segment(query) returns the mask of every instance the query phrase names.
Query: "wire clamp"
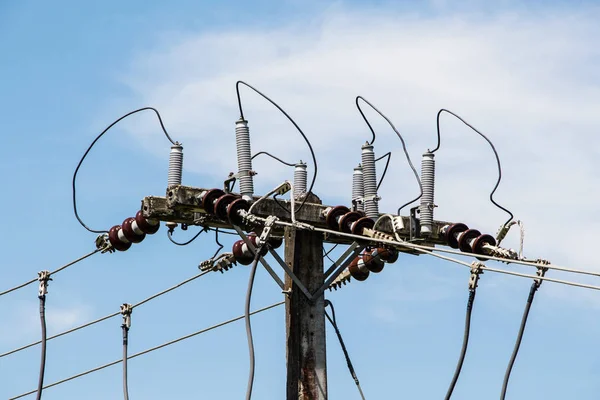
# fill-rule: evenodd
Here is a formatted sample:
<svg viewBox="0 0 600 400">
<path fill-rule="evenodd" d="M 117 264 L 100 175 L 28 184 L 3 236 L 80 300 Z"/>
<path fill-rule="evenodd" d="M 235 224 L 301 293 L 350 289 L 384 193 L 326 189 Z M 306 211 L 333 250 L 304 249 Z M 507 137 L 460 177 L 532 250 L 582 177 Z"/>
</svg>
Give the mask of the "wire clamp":
<svg viewBox="0 0 600 400">
<path fill-rule="evenodd" d="M 51 281 L 52 280 L 50 272 L 46 270 L 43 270 L 38 272 L 39 289 L 38 294 L 40 298 L 45 296 L 48 293 L 47 288 L 50 280 Z"/>
<path fill-rule="evenodd" d="M 477 261 L 474 261 L 471 265 L 471 274 L 469 280 L 469 290 L 473 291 L 477 288 L 480 275 L 484 273 L 483 268 L 486 266 L 482 263 Z"/>
<path fill-rule="evenodd" d="M 271 234 L 272 229 L 278 219 L 276 216 L 267 216 L 264 226 L 264 227 L 261 233 L 258 241 L 262 244 L 267 243 L 268 240 Z"/>
<path fill-rule="evenodd" d="M 123 323 L 122 327 L 129 329 L 131 325 L 131 316 L 133 308 L 131 304 L 125 303 L 120 306 L 120 312 L 123 316 Z"/>
<path fill-rule="evenodd" d="M 96 248 L 103 254 L 108 252 L 109 253 L 115 252 L 115 250 L 109 240 L 108 234 L 104 233 L 98 236 L 95 241 Z"/>
<path fill-rule="evenodd" d="M 543 278 L 548 270 L 547 264 L 548 266 L 551 262 L 543 259 L 540 259 L 536 260 L 536 263 L 541 265 L 537 267 L 536 275 L 539 277 L 533 280 L 537 288 L 539 288 L 543 281 L 542 277 Z"/>
</svg>

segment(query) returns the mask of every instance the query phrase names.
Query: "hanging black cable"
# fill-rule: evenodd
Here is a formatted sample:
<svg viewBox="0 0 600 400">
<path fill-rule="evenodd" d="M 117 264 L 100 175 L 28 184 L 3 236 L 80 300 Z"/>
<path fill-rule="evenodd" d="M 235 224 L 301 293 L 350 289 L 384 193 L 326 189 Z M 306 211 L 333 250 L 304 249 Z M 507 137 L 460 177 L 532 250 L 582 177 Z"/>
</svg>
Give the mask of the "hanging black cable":
<svg viewBox="0 0 600 400">
<path fill-rule="evenodd" d="M 373 144 L 375 140 L 375 133 L 373 129 L 361 109 L 359 104 L 359 100 L 361 100 L 367 104 L 383 118 L 389 125 L 396 134 L 400 140 L 408 163 L 414 174 L 418 183 L 420 190 L 420 194 L 414 199 L 400 206 L 397 213 L 400 214 L 401 209 L 410 204 L 420 199 L 423 193 L 423 189 L 419 175 L 412 162 L 408 153 L 405 142 L 402 136 L 393 124 L 389 118 L 385 115 L 371 103 L 361 96 L 357 96 L 355 100 L 356 105 L 360 112 L 363 118 L 367 124 L 373 135 L 372 141 L 369 144 Z"/>
<path fill-rule="evenodd" d="M 75 170 L 72 181 L 72 192 L 73 208 L 75 216 L 79 223 L 87 230 L 93 233 L 107 233 L 107 230 L 95 230 L 88 227 L 81 219 L 77 211 L 76 190 L 76 177 L 81 166 L 86 157 L 98 140 L 110 129 L 119 122 L 129 116 L 142 111 L 149 110 L 153 111 L 158 118 L 161 127 L 167 139 L 174 145 L 177 143 L 172 140 L 165 127 L 159 112 L 154 107 L 144 107 L 130 112 L 120 117 L 113 122 L 98 135 L 89 146 L 80 160 Z"/>
<path fill-rule="evenodd" d="M 325 309 L 325 311 L 325 315 L 334 329 L 339 341 L 346 360 L 349 371 L 354 381 L 361 396 L 362 400 L 365 400 L 365 397 L 363 393 L 357 376 L 345 345 L 340 331 L 337 324 L 334 307 L 330 301 L 326 299 L 324 305 L 325 308 L 328 306 L 331 308 L 332 315 L 331 318 Z"/>
<path fill-rule="evenodd" d="M 123 368 L 123 374 L 122 378 L 123 382 L 123 390 L 124 400 L 129 400 L 128 387 L 128 367 L 127 363 L 128 357 L 128 333 L 130 328 L 131 322 L 132 305 L 126 303 L 121 306 L 121 314 L 123 315 L 122 332 L 123 356 L 122 360 Z"/>
<path fill-rule="evenodd" d="M 514 217 L 512 212 L 500 205 L 494 200 L 493 196 L 499 185 L 501 181 L 502 175 L 502 170 L 500 161 L 499 156 L 496 149 L 494 145 L 489 138 L 466 121 L 458 115 L 453 112 L 446 109 L 440 109 L 437 115 L 437 147 L 430 152 L 435 153 L 440 147 L 441 142 L 440 127 L 440 115 L 445 112 L 455 117 L 465 124 L 484 139 L 490 146 L 495 156 L 498 170 L 498 178 L 496 183 L 489 196 L 490 201 L 497 207 L 505 212 L 510 216 L 508 220 L 504 223 L 503 227 L 510 223 Z"/>
<path fill-rule="evenodd" d="M 459 377 L 465 358 L 468 345 L 470 331 L 471 317 L 473 305 L 475 297 L 479 270 L 472 270 L 467 307 L 465 321 L 465 325 L 462 345 L 460 354 L 453 377 L 444 400 L 449 400 L 451 397 Z"/>
<path fill-rule="evenodd" d="M 43 385 L 45 372 L 46 356 L 47 334 L 45 312 L 45 306 L 48 282 L 51 280 L 49 271 L 40 271 L 38 274 L 38 279 L 40 283 L 38 296 L 39 300 L 39 309 L 41 328 L 41 356 L 36 400 L 40 400 L 42 397 Z"/>
<path fill-rule="evenodd" d="M 257 268 L 258 264 L 264 244 L 261 244 L 256 250 L 250 272 L 245 303 L 245 324 L 248 344 L 249 356 L 249 373 L 246 396 L 246 400 L 250 400 L 252 395 L 255 371 L 255 357 L 250 315 L 250 308 L 252 292 Z"/>
<path fill-rule="evenodd" d="M 265 151 L 262 151 L 255 154 L 250 158 L 253 159 L 262 154 L 264 154 L 278 161 L 283 164 L 291 167 L 295 166 L 295 164 L 284 161 L 281 159 Z"/>
<path fill-rule="evenodd" d="M 386 157 L 387 157 L 386 163 L 381 177 L 378 183 L 376 188 L 377 190 L 378 191 L 384 179 L 388 169 L 391 158 L 391 152 L 389 152 L 374 160 L 376 161 L 376 162 Z"/>
<path fill-rule="evenodd" d="M 531 287 L 523 314 L 517 338 L 509 363 L 505 372 L 500 400 L 504 400 L 505 398 L 507 389 L 512 369 L 514 364 L 521 344 L 530 309 L 536 292 L 539 287 L 539 283 L 534 282 Z"/>
<path fill-rule="evenodd" d="M 212 259 L 214 259 L 224 247 L 223 244 L 220 243 L 218 235 L 219 235 L 219 228 L 215 228 L 215 241 L 218 246 L 219 246 L 211 258 Z"/>
<path fill-rule="evenodd" d="M 175 241 L 172 237 L 172 231 L 170 230 L 167 231 L 167 235 L 170 241 L 174 244 L 178 246 L 185 246 L 190 244 L 191 243 L 200 236 L 201 233 L 205 232 L 209 229 L 207 228 L 203 228 L 190 239 L 186 242 L 179 242 Z"/>
<path fill-rule="evenodd" d="M 312 157 L 314 167 L 314 171 L 312 180 L 309 188 L 307 193 L 311 193 L 313 189 L 317 176 L 318 171 L 318 167 L 316 157 L 310 141 L 301 129 L 291 117 L 275 102 L 267 96 L 252 86 L 247 83 L 243 81 L 237 81 L 236 84 L 236 91 L 238 103 L 240 114 L 241 119 L 245 119 L 243 113 L 241 98 L 239 90 L 239 85 L 241 84 L 249 88 L 261 96 L 266 100 L 276 107 L 280 112 L 284 114 L 287 118 L 295 127 L 304 139 L 307 145 Z M 301 203 L 296 213 L 300 211 L 304 205 L 308 197 L 306 196 Z"/>
</svg>

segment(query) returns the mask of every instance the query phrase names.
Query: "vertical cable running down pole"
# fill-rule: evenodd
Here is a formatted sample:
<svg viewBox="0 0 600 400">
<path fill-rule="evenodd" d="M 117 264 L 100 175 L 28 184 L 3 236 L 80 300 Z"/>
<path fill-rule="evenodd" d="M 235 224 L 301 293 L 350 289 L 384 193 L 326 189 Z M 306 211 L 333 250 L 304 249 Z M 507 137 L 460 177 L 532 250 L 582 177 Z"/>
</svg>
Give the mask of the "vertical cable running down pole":
<svg viewBox="0 0 600 400">
<path fill-rule="evenodd" d="M 251 153 L 250 138 L 248 122 L 241 118 L 236 123 L 235 134 L 236 132 L 236 145 L 238 166 L 238 170 L 240 185 L 240 191 L 242 198 L 251 203 L 253 197 L 254 191 L 252 172 L 252 162 Z"/>
<path fill-rule="evenodd" d="M 434 154 L 428 151 L 427 153 L 424 153 L 422 158 L 421 173 L 422 193 L 419 210 L 420 210 L 420 228 L 421 234 L 427 236 L 431 235 L 433 227 L 434 194 L 435 172 L 435 163 Z"/>
<path fill-rule="evenodd" d="M 182 179 L 183 157 L 183 146 L 177 141 L 171 148 L 169 160 L 168 175 L 168 187 L 176 186 L 177 185 L 181 185 Z"/>
<path fill-rule="evenodd" d="M 295 165 L 294 176 L 294 182 L 293 180 L 294 187 L 294 191 L 293 195 L 296 200 L 306 193 L 307 189 L 307 164 L 301 161 Z"/>
<path fill-rule="evenodd" d="M 123 316 L 122 332 L 123 338 L 122 345 L 123 343 L 123 358 L 122 362 L 123 366 L 123 390 L 124 400 L 129 400 L 128 387 L 128 367 L 127 363 L 128 359 L 128 332 L 130 328 L 131 324 L 131 314 L 133 308 L 131 304 L 125 303 L 120 307 L 120 311 Z"/>
<path fill-rule="evenodd" d="M 361 163 L 358 166 L 354 168 L 353 174 L 352 187 L 352 201 L 353 209 L 357 211 L 364 211 L 364 205 L 363 200 L 364 194 L 364 190 L 363 169 Z"/>
<path fill-rule="evenodd" d="M 376 173 L 375 156 L 373 146 L 367 142 L 366 144 L 362 146 L 362 164 L 364 188 L 364 207 L 366 216 L 372 219 L 377 219 L 379 216 L 379 212 L 378 203 L 379 199 L 377 196 L 377 182 Z"/>
<path fill-rule="evenodd" d="M 42 396 L 44 378 L 45 374 L 46 354 L 47 334 L 45 312 L 45 307 L 48 282 L 53 279 L 49 276 L 51 275 L 49 271 L 43 270 L 38 273 L 39 288 L 38 292 L 40 320 L 41 324 L 41 358 L 38 385 L 36 396 L 36 400 L 41 400 Z"/>
</svg>

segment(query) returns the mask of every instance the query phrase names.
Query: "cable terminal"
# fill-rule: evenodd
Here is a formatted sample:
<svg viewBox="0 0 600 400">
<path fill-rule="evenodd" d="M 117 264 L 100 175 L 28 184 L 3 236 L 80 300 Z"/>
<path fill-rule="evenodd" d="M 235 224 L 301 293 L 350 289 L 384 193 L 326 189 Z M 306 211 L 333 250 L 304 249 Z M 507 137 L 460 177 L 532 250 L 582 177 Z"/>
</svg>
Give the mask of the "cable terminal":
<svg viewBox="0 0 600 400">
<path fill-rule="evenodd" d="M 542 259 L 537 259 L 536 262 L 537 263 L 541 265 L 537 268 L 536 274 L 539 278 L 534 279 L 534 282 L 537 288 L 539 288 L 543 281 L 542 277 L 543 278 L 548 270 L 547 264 L 548 266 L 550 263 L 550 261 Z"/>
<path fill-rule="evenodd" d="M 486 265 L 482 263 L 477 261 L 474 261 L 471 265 L 471 274 L 469 280 L 469 290 L 473 291 L 477 288 L 479 279 L 481 274 L 483 274 L 483 269 Z"/>
<path fill-rule="evenodd" d="M 110 242 L 108 235 L 109 234 L 103 233 L 98 236 L 95 241 L 96 248 L 102 253 L 111 253 L 116 251 Z"/>
<path fill-rule="evenodd" d="M 46 270 L 43 270 L 38 272 L 38 276 L 39 286 L 38 295 L 40 298 L 45 296 L 48 293 L 47 288 L 50 280 L 51 281 L 52 280 L 50 272 Z"/>
<path fill-rule="evenodd" d="M 133 308 L 131 304 L 125 303 L 120 306 L 120 312 L 123 316 L 123 323 L 122 327 L 129 329 L 131 325 L 131 316 Z"/>
</svg>

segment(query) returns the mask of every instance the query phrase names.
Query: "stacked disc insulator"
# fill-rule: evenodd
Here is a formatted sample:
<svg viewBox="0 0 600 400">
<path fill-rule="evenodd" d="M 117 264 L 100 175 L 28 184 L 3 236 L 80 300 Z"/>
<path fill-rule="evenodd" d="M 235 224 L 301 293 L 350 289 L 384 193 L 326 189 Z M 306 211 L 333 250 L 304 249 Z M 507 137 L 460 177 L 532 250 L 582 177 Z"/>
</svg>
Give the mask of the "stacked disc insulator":
<svg viewBox="0 0 600 400">
<path fill-rule="evenodd" d="M 125 251 L 129 249 L 133 243 L 138 243 L 142 241 L 147 234 L 151 235 L 157 232 L 160 228 L 160 224 L 158 220 L 148 219 L 143 216 L 141 211 L 138 211 L 135 217 L 131 217 L 124 220 L 122 224 L 113 226 L 109 231 L 108 236 L 111 244 L 117 251 Z"/>
</svg>

